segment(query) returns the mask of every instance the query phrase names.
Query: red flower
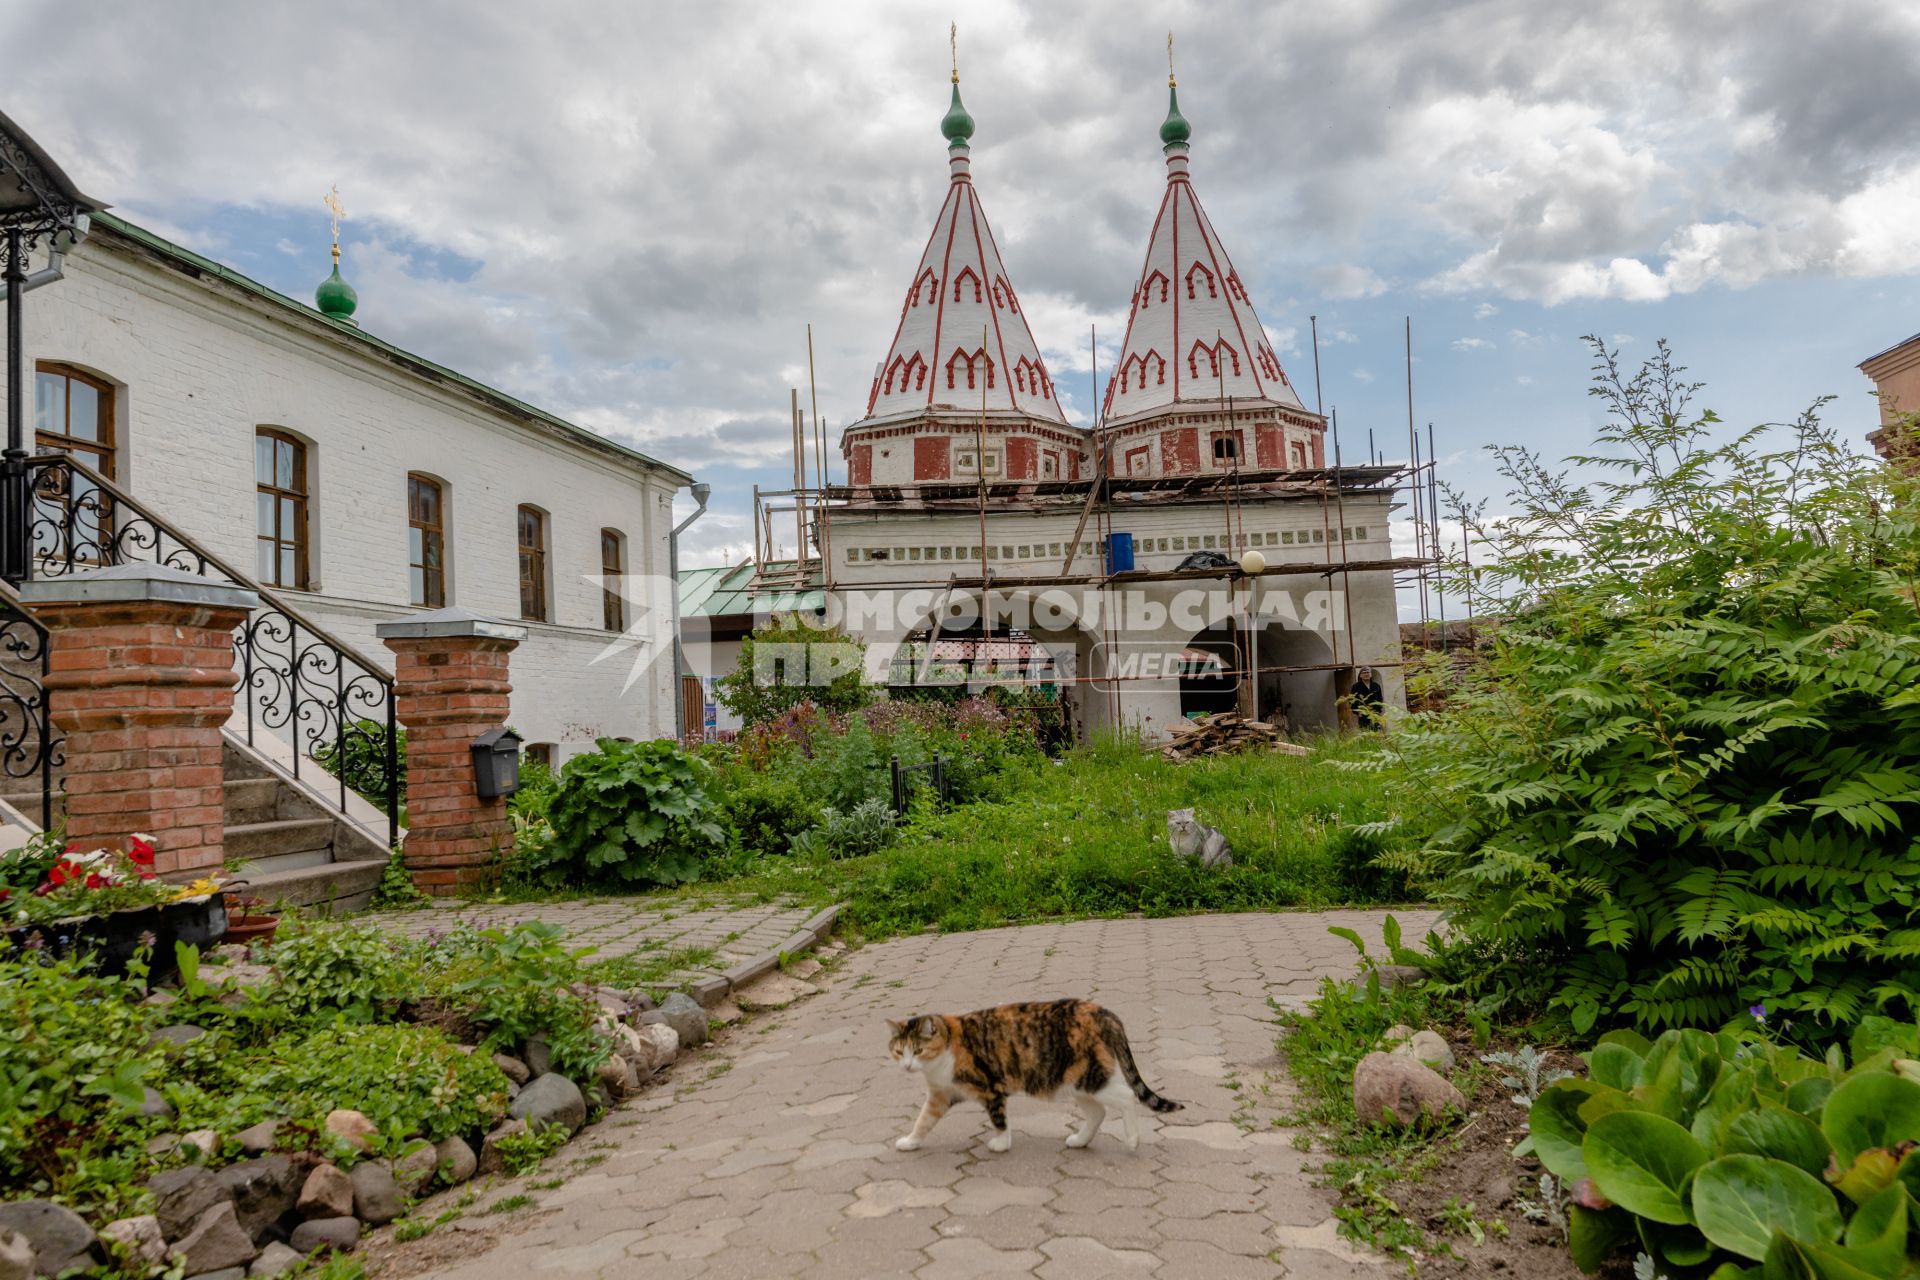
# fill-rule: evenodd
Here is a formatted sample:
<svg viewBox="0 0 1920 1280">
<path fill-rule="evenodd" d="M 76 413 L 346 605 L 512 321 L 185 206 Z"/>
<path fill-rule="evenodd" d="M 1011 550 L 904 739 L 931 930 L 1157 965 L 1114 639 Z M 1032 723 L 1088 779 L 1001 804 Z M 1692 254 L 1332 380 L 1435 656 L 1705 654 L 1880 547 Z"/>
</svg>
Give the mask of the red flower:
<svg viewBox="0 0 1920 1280">
<path fill-rule="evenodd" d="M 70 862 L 63 859 L 49 869 L 45 888 L 57 887 L 64 884 L 77 873 L 78 868 Z"/>
<path fill-rule="evenodd" d="M 138 867 L 149 868 L 153 866 L 155 859 L 155 850 L 152 844 L 138 836 L 132 836 L 130 840 L 129 859 Z"/>
<path fill-rule="evenodd" d="M 88 874 L 85 880 L 85 889 L 94 890 L 106 887 L 110 882 L 100 874 L 95 872 Z"/>
</svg>

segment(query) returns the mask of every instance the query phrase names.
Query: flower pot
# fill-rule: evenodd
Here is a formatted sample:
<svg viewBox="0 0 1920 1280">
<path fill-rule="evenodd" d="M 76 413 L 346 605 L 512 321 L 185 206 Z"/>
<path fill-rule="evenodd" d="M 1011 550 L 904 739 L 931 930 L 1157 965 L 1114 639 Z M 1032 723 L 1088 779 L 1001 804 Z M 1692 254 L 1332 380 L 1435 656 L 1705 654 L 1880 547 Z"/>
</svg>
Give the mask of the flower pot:
<svg viewBox="0 0 1920 1280">
<path fill-rule="evenodd" d="M 278 922 L 278 917 L 267 915 L 239 915 L 229 916 L 226 931 L 222 939 L 223 943 L 245 945 L 256 943 L 264 945 L 272 941 Z"/>
<path fill-rule="evenodd" d="M 195 901 L 186 901 L 18 927 L 7 931 L 8 938 L 18 947 L 35 949 L 52 956 L 74 954 L 91 957 L 101 972 L 116 976 L 122 974 L 144 942 L 152 946 L 149 981 L 160 979 L 176 971 L 175 941 L 201 948 L 219 939 L 228 926 L 225 902 L 215 895 Z"/>
</svg>

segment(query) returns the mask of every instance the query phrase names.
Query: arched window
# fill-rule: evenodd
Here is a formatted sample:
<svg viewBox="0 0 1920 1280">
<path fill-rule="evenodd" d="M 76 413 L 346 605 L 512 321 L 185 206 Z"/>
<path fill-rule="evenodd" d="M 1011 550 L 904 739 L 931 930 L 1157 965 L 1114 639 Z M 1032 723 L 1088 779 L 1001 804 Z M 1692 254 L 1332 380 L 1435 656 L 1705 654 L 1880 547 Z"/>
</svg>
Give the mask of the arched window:
<svg viewBox="0 0 1920 1280">
<path fill-rule="evenodd" d="M 550 621 L 550 601 L 547 576 L 548 542 L 547 514 L 536 507 L 522 504 L 517 511 L 519 574 L 522 618 L 535 621 Z"/>
<path fill-rule="evenodd" d="M 624 537 L 617 529 L 603 528 L 600 535 L 603 584 L 603 618 L 605 629 L 612 632 L 623 632 L 626 627 L 626 613 L 622 582 L 626 571 L 624 563 Z"/>
<path fill-rule="evenodd" d="M 445 488 L 441 482 L 427 475 L 411 472 L 407 478 L 409 533 L 410 600 L 415 607 L 440 608 L 446 604 L 446 568 L 445 545 L 446 513 Z"/>
<path fill-rule="evenodd" d="M 34 405 L 36 444 L 39 450 L 66 453 L 107 478 L 116 479 L 115 390 L 108 382 L 71 367 L 51 362 L 40 362 L 36 368 Z"/>
<path fill-rule="evenodd" d="M 284 431 L 261 426 L 256 432 L 257 575 L 262 584 L 305 591 L 309 582 L 309 461 L 307 443 Z"/>
</svg>

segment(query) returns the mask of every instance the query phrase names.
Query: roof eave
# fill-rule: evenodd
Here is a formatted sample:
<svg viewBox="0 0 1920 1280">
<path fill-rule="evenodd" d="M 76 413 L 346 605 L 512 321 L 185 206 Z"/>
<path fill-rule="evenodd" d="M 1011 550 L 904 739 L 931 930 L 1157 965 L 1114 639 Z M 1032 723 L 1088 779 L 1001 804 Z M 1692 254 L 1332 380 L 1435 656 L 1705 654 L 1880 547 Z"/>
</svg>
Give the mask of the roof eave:
<svg viewBox="0 0 1920 1280">
<path fill-rule="evenodd" d="M 361 347 L 421 377 L 451 385 L 500 412 L 552 432 L 567 442 L 604 454 L 628 465 L 635 463 L 678 479 L 677 488 L 693 482 L 691 473 L 552 414 L 458 372 L 410 352 L 353 325 L 328 316 L 233 269 L 169 241 L 112 213 L 93 214 L 94 233 L 105 230 L 175 266 L 214 278 L 285 310 L 288 319 Z"/>
</svg>

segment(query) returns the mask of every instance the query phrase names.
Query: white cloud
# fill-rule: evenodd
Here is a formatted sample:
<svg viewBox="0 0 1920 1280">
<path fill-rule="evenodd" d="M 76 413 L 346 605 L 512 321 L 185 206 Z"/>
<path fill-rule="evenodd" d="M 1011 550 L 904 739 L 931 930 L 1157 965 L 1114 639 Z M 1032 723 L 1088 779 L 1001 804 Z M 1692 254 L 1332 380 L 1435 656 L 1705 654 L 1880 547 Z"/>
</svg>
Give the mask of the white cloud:
<svg viewBox="0 0 1920 1280">
<path fill-rule="evenodd" d="M 1453 341 L 1452 346 L 1455 350 L 1465 351 L 1490 350 L 1494 348 L 1495 344 L 1488 340 L 1477 337 L 1463 337 Z"/>
<path fill-rule="evenodd" d="M 1485 320 L 1499 314 L 1500 308 L 1489 302 L 1481 302 L 1474 308 L 1473 317 L 1477 320 Z"/>
<path fill-rule="evenodd" d="M 1368 268 L 1348 263 L 1342 263 L 1319 268 L 1312 272 L 1312 281 L 1323 296 L 1340 300 L 1348 300 L 1375 297 L 1387 291 L 1389 284 Z"/>
<path fill-rule="evenodd" d="M 1370 383 L 1374 381 L 1375 376 L 1371 371 L 1364 367 L 1357 367 L 1352 370 L 1352 376 L 1358 381 L 1364 384 Z"/>
<path fill-rule="evenodd" d="M 1534 345 L 1541 341 L 1540 336 L 1519 328 L 1510 328 L 1507 335 L 1510 344 L 1516 346 L 1529 346 Z"/>
</svg>

